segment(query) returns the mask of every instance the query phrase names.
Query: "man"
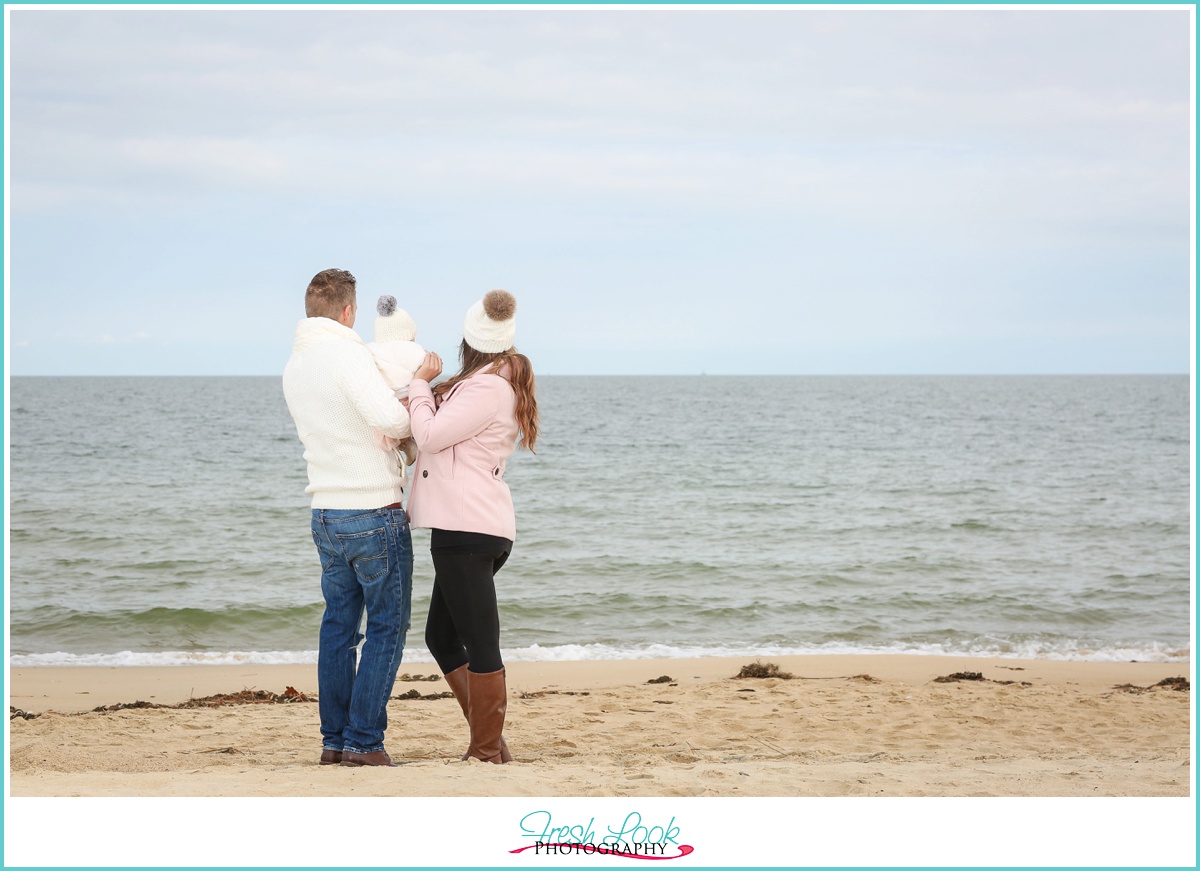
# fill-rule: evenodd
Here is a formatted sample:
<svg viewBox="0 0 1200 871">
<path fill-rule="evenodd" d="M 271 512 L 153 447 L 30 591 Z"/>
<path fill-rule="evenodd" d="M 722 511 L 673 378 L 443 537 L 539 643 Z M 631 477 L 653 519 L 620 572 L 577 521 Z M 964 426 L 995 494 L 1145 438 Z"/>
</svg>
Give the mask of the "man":
<svg viewBox="0 0 1200 871">
<path fill-rule="evenodd" d="M 408 518 L 401 505 L 406 480 L 395 455 L 377 447 L 371 429 L 401 440 L 410 435 L 409 415 L 380 376 L 366 343 L 352 330 L 357 310 L 355 277 L 345 270 L 331 269 L 318 273 L 308 285 L 305 301 L 306 319 L 300 321 L 283 378 L 285 398 L 304 448 L 312 505 L 312 532 L 322 565 L 321 585 L 326 607 L 320 629 L 318 659 L 319 708 L 323 748 L 319 764 L 396 767 L 382 744 L 387 722 L 386 706 L 398 669 L 410 620 L 413 556 Z M 361 662 L 356 666 L 360 619 L 365 608 L 367 619 Z"/>
</svg>

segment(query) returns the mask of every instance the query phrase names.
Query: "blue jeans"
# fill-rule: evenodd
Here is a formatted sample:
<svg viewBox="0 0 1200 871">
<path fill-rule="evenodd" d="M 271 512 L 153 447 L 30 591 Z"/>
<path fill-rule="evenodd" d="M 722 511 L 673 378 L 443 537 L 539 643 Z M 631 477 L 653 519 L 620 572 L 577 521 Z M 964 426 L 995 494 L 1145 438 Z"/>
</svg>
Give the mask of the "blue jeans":
<svg viewBox="0 0 1200 871">
<path fill-rule="evenodd" d="M 382 749 L 387 722 L 386 707 L 401 660 L 411 614 L 413 555 L 408 517 L 401 508 L 341 510 L 319 509 L 312 510 L 312 534 L 321 559 L 325 610 L 321 625 L 318 656 L 319 711 L 324 749 L 365 753 Z M 361 661 L 356 672 L 357 646 L 364 636 L 358 632 L 364 608 L 367 618 Z"/>
</svg>

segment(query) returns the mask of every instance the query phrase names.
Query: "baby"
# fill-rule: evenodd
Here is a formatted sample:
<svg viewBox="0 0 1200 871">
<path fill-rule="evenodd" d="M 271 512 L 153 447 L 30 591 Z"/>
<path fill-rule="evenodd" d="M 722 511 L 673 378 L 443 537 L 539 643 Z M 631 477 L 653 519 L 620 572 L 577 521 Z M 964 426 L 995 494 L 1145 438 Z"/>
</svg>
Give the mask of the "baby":
<svg viewBox="0 0 1200 871">
<path fill-rule="evenodd" d="M 375 340 L 367 345 L 374 357 L 377 366 L 385 381 L 399 400 L 407 397 L 410 383 L 425 357 L 425 350 L 415 342 L 416 327 L 411 317 L 402 309 L 397 308 L 396 298 L 384 294 L 378 299 L 374 331 Z M 375 432 L 376 443 L 385 450 L 402 454 L 405 462 L 411 466 L 415 460 L 416 446 L 412 438 L 398 439 Z"/>
</svg>

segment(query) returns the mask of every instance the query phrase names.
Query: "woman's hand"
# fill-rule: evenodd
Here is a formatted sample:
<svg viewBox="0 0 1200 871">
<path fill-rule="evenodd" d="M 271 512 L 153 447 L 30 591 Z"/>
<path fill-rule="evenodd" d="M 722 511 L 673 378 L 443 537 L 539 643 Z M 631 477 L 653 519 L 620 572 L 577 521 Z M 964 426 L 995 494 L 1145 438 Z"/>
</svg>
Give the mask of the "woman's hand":
<svg viewBox="0 0 1200 871">
<path fill-rule="evenodd" d="M 423 362 L 414 374 L 414 379 L 419 379 L 429 382 L 438 376 L 442 371 L 442 361 L 439 355 L 429 350 L 426 354 Z"/>
</svg>

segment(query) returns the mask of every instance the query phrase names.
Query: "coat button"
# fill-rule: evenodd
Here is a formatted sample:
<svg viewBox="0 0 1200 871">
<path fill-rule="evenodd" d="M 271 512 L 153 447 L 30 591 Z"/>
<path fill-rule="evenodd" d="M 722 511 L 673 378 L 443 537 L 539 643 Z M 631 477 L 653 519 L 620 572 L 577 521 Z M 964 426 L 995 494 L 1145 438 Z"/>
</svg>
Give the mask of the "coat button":
<svg viewBox="0 0 1200 871">
<path fill-rule="evenodd" d="M 428 477 L 428 470 L 423 470 L 422 475 L 423 479 Z"/>
</svg>

